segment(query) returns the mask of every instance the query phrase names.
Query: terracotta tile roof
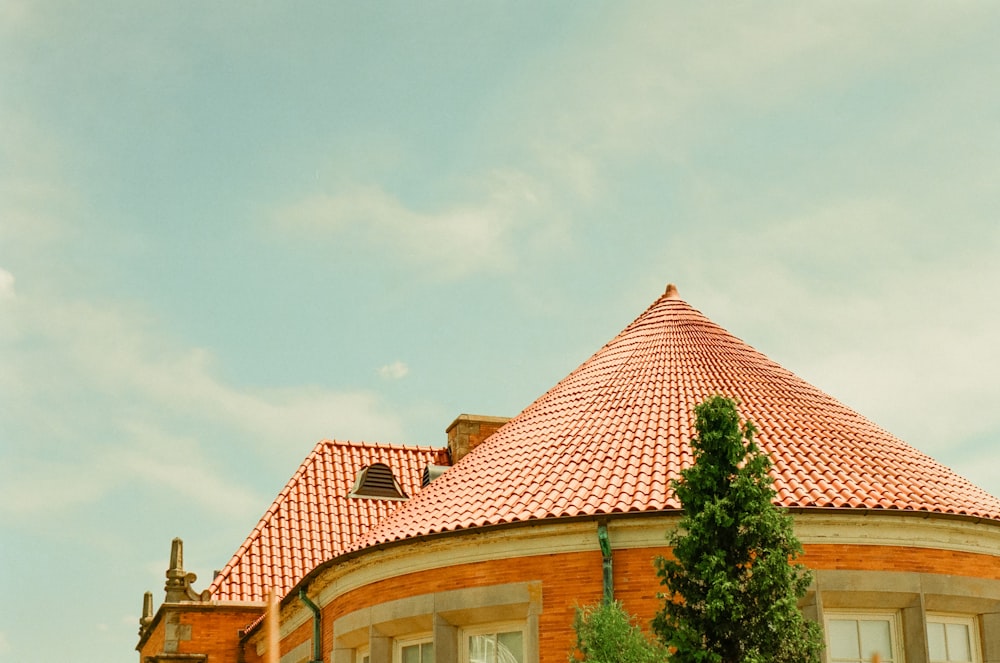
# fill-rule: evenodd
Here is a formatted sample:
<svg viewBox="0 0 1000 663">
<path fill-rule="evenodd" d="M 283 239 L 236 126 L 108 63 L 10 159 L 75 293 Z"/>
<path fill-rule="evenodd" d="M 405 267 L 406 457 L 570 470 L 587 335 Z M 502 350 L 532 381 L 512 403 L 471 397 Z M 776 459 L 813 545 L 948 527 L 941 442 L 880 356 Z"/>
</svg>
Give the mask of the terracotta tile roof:
<svg viewBox="0 0 1000 663">
<path fill-rule="evenodd" d="M 1000 520 L 1000 501 L 764 356 L 681 300 L 670 287 L 664 295 L 604 347 L 351 548 L 446 531 L 536 519 L 672 509 L 680 507 L 668 483 L 691 460 L 688 443 L 693 431 L 693 406 L 717 392 L 738 399 L 742 416 L 756 423 L 759 443 L 772 457 L 779 504 L 788 507 L 883 509 L 948 513 Z"/>
<path fill-rule="evenodd" d="M 209 587 L 213 599 L 235 601 L 264 601 L 269 588 L 274 587 L 283 596 L 312 569 L 344 551 L 346 544 L 368 530 L 405 502 L 380 499 L 348 497 L 359 470 L 374 463 L 385 463 L 391 468 L 406 494 L 412 496 L 420 490 L 422 472 L 426 465 L 446 462 L 445 450 L 436 448 L 333 441 L 321 441 L 309 454 L 247 538 Z"/>
</svg>

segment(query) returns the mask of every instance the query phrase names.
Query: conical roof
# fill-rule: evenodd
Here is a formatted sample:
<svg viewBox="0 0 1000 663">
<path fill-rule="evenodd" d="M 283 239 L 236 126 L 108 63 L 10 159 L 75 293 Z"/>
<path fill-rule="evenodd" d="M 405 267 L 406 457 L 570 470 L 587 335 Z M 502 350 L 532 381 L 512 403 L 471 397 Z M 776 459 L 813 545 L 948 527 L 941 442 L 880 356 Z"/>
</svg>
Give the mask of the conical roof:
<svg viewBox="0 0 1000 663">
<path fill-rule="evenodd" d="M 473 451 L 352 546 L 356 548 L 433 533 L 538 519 L 678 509 L 679 503 L 668 485 L 691 460 L 689 441 L 693 434 L 693 407 L 715 393 L 738 399 L 741 415 L 758 426 L 758 441 L 772 458 L 778 504 L 791 508 L 870 509 L 933 512 L 1000 520 L 1000 500 L 775 363 L 692 308 L 669 285 L 667 292 L 610 342 Z"/>
</svg>

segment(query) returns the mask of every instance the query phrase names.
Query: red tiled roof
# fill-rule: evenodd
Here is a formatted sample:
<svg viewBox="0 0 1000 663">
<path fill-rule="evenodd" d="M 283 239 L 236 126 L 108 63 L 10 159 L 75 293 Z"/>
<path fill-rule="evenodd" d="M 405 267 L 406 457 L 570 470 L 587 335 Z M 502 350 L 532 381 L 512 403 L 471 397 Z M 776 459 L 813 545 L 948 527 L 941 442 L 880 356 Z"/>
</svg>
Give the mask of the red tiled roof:
<svg viewBox="0 0 1000 663">
<path fill-rule="evenodd" d="M 349 542 L 370 529 L 404 502 L 396 500 L 348 497 L 359 470 L 374 463 L 385 463 L 391 468 L 406 494 L 412 496 L 420 490 L 422 473 L 425 465 L 445 463 L 445 450 L 436 448 L 333 441 L 323 441 L 317 444 L 231 559 L 209 586 L 213 599 L 233 601 L 264 601 L 269 588 L 273 587 L 283 596 L 303 577 L 321 563 L 342 553 Z"/>
<path fill-rule="evenodd" d="M 885 509 L 946 513 L 1000 520 L 1000 501 L 764 356 L 677 297 L 676 289 L 669 288 L 663 296 L 603 348 L 350 548 L 354 549 L 433 533 L 537 519 L 662 510 L 680 508 L 668 482 L 691 462 L 688 442 L 693 434 L 693 406 L 716 393 L 739 399 L 741 415 L 757 424 L 759 442 L 773 459 L 778 504 L 787 507 L 851 509 Z"/>
</svg>

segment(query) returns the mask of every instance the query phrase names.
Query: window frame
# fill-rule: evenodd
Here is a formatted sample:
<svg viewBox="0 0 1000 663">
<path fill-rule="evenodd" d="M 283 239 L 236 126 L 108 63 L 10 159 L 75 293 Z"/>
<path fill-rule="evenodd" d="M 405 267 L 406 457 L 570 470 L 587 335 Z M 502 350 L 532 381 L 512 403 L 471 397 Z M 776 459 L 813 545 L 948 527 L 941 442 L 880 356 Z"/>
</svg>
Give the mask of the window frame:
<svg viewBox="0 0 1000 663">
<path fill-rule="evenodd" d="M 521 657 L 522 661 L 528 661 L 527 644 L 528 629 L 525 621 L 506 621 L 502 622 L 491 622 L 463 627 L 459 630 L 459 663 L 470 663 L 470 653 L 467 639 L 472 636 L 493 634 L 498 635 L 506 633 L 520 632 L 522 640 L 522 646 Z"/>
<path fill-rule="evenodd" d="M 402 663 L 402 651 L 404 647 L 408 647 L 416 645 L 430 644 L 434 645 L 433 633 L 429 632 L 425 632 L 406 636 L 402 638 L 393 639 L 393 659 L 394 663 Z M 433 661 L 427 662 L 421 661 L 421 663 L 433 663 Z"/>
<path fill-rule="evenodd" d="M 927 612 L 924 617 L 925 632 L 931 623 L 942 624 L 961 624 L 969 627 L 970 651 L 973 663 L 983 663 L 983 658 L 979 623 L 979 619 L 974 615 L 953 613 Z M 934 661 L 930 657 L 930 636 L 927 632 L 925 637 L 928 641 L 928 661 Z"/>
<path fill-rule="evenodd" d="M 889 621 L 890 646 L 892 655 L 891 663 L 905 663 L 905 643 L 900 612 L 896 610 L 862 610 L 825 610 L 823 616 L 824 644 L 826 648 L 828 659 L 831 663 L 837 663 L 846 659 L 833 659 L 830 638 L 830 622 L 838 620 L 859 622 L 866 621 Z M 869 660 L 865 653 L 861 651 L 861 662 Z"/>
</svg>

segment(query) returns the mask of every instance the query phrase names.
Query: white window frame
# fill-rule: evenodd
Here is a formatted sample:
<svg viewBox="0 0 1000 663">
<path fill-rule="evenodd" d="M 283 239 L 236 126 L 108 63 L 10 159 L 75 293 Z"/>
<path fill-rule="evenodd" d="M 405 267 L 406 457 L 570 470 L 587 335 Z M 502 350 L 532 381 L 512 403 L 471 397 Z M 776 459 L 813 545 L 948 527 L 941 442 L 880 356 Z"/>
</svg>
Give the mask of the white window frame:
<svg viewBox="0 0 1000 663">
<path fill-rule="evenodd" d="M 925 627 L 931 623 L 950 624 L 960 624 L 968 626 L 970 639 L 970 651 L 973 663 L 982 663 L 983 659 L 981 650 L 978 620 L 975 616 L 947 613 L 934 613 L 930 612 L 925 614 Z"/>
<path fill-rule="evenodd" d="M 468 640 L 470 636 L 520 632 L 522 639 L 522 659 L 527 661 L 527 624 L 522 621 L 513 621 L 509 622 L 500 622 L 481 624 L 460 629 L 459 638 L 459 663 L 470 663 Z"/>
<path fill-rule="evenodd" d="M 364 663 L 365 657 L 369 657 L 369 663 L 370 661 L 370 648 L 367 643 L 362 646 L 357 648 L 355 651 L 355 663 Z"/>
<path fill-rule="evenodd" d="M 888 621 L 890 625 L 890 645 L 892 649 L 892 663 L 905 663 L 905 649 L 899 611 L 837 610 L 824 611 L 824 642 L 831 663 L 837 663 L 838 659 L 833 659 L 831 650 L 829 622 L 836 620 L 869 621 Z M 861 652 L 862 661 L 868 661 L 866 652 Z"/>
<path fill-rule="evenodd" d="M 402 648 L 411 646 L 426 644 L 434 644 L 433 634 L 428 632 L 394 640 L 393 647 L 393 659 L 394 663 L 402 663 Z M 432 662 L 423 662 L 426 663 L 434 663 Z"/>
</svg>

